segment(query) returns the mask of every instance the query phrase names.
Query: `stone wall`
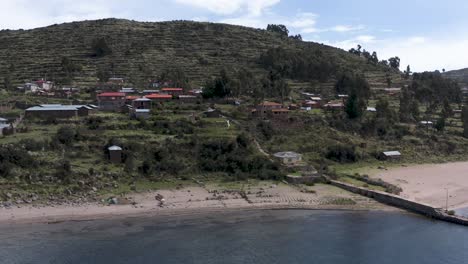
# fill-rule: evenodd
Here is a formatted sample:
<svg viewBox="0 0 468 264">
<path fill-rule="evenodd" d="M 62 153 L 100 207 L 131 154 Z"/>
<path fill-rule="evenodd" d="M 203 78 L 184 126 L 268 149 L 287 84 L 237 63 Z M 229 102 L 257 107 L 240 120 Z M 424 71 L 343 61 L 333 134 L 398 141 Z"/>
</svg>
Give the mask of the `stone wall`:
<svg viewBox="0 0 468 264">
<path fill-rule="evenodd" d="M 365 188 L 358 187 L 338 181 L 330 180 L 330 183 L 333 185 L 351 192 L 375 199 L 376 201 L 403 209 L 423 215 L 432 218 L 449 222 L 468 226 L 468 219 L 466 218 L 456 216 L 452 216 L 445 213 L 442 208 L 435 208 L 430 205 L 414 201 L 395 195 L 379 191 L 370 190 Z"/>
</svg>

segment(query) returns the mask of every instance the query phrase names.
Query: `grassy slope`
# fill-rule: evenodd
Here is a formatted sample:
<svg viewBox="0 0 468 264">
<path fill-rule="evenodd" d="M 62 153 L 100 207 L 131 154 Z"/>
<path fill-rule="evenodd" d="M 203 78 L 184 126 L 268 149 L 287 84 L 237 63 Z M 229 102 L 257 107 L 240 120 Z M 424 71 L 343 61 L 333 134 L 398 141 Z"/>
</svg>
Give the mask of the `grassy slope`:
<svg viewBox="0 0 468 264">
<path fill-rule="evenodd" d="M 69 23 L 30 30 L 0 31 L 0 77 L 5 76 L 10 70 L 11 79 L 16 83 L 44 77 L 55 79 L 63 75 L 60 63 L 63 56 L 83 66 L 82 72 L 76 74 L 74 81 L 81 86 L 94 85 L 96 81 L 96 72 L 99 67 L 112 69 L 115 76 L 129 78 L 136 82 L 157 76 L 165 70 L 176 68 L 182 69 L 194 84 L 202 84 L 208 78 L 219 73 L 221 67 L 236 68 L 243 67 L 257 73 L 265 71 L 256 63 L 260 54 L 272 47 L 282 47 L 293 50 L 298 50 L 310 47 L 314 50 L 319 50 L 343 67 L 357 70 L 366 74 L 374 85 L 385 84 L 387 71 L 397 84 L 401 82 L 399 74 L 383 67 L 370 65 L 363 59 L 336 48 L 310 42 L 304 42 L 281 38 L 274 34 L 263 30 L 231 25 L 182 21 L 153 23 L 147 23 L 114 19 L 101 20 Z M 113 51 L 111 55 L 100 58 L 92 57 L 92 44 L 99 38 L 105 38 Z"/>
</svg>

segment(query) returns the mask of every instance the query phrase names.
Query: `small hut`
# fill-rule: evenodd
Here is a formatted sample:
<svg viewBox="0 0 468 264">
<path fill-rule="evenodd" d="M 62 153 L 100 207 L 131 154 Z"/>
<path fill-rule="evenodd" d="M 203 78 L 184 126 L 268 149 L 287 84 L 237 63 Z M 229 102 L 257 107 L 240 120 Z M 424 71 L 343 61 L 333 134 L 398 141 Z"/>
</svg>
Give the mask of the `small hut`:
<svg viewBox="0 0 468 264">
<path fill-rule="evenodd" d="M 282 163 L 286 165 L 291 166 L 299 164 L 302 160 L 302 155 L 294 152 L 288 151 L 290 152 L 279 152 L 274 154 L 274 157 L 281 161 Z"/>
<path fill-rule="evenodd" d="M 381 160 L 393 160 L 400 159 L 402 155 L 399 151 L 387 151 L 380 153 L 379 158 Z"/>
<path fill-rule="evenodd" d="M 118 164 L 122 163 L 122 148 L 114 145 L 108 148 L 109 154 L 109 158 L 110 162 Z"/>
</svg>

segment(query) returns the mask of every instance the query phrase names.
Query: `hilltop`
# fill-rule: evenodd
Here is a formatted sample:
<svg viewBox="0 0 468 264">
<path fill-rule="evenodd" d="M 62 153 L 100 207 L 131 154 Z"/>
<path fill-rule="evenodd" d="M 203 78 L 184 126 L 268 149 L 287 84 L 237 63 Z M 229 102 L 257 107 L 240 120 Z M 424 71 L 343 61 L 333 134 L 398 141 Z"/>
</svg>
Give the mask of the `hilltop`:
<svg viewBox="0 0 468 264">
<path fill-rule="evenodd" d="M 396 85 L 402 82 L 399 72 L 380 65 L 373 65 L 366 60 L 340 49 L 312 42 L 306 42 L 283 37 L 269 31 L 233 25 L 184 21 L 160 22 L 140 22 L 118 19 L 99 20 L 68 23 L 29 30 L 0 30 L 0 86 L 7 76 L 13 85 L 44 77 L 54 80 L 62 80 L 67 74 L 71 76 L 71 84 L 82 86 L 92 86 L 96 84 L 99 71 L 109 71 L 111 75 L 126 78 L 136 85 L 146 82 L 168 71 L 181 70 L 194 85 L 201 85 L 208 79 L 219 74 L 220 68 L 235 69 L 244 68 L 256 74 L 261 74 L 267 72 L 258 61 L 260 56 L 270 49 L 280 47 L 290 52 L 318 53 L 341 70 L 353 70 L 365 74 L 372 86 L 385 86 L 389 77 Z M 105 56 L 98 56 L 93 48 L 98 42 L 105 42 L 104 46 L 110 50 Z M 64 57 L 72 66 L 64 70 Z M 334 81 L 330 80 L 327 85 Z"/>
<path fill-rule="evenodd" d="M 449 78 L 456 80 L 461 83 L 466 85 L 467 83 L 468 85 L 468 68 L 466 68 L 464 69 L 456 70 L 445 72 L 444 75 Z"/>
</svg>

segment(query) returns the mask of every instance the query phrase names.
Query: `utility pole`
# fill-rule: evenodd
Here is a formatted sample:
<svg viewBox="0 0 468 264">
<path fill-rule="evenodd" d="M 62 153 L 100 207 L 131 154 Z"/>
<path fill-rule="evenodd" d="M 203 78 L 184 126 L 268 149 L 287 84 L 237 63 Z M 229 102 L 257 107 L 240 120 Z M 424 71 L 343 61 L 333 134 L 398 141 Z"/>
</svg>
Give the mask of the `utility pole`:
<svg viewBox="0 0 468 264">
<path fill-rule="evenodd" d="M 448 212 L 448 199 L 449 197 L 448 192 L 448 188 L 446 188 L 446 212 Z"/>
</svg>

